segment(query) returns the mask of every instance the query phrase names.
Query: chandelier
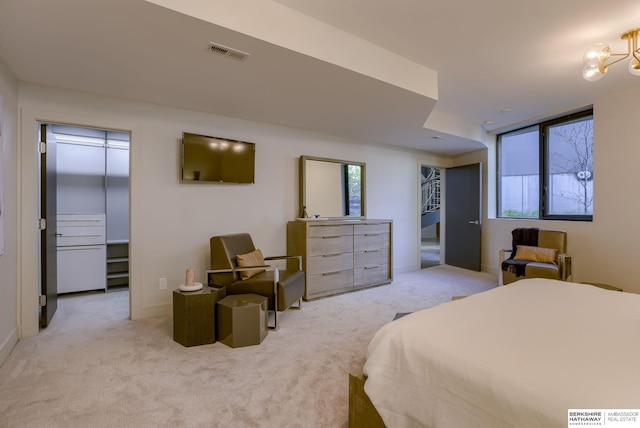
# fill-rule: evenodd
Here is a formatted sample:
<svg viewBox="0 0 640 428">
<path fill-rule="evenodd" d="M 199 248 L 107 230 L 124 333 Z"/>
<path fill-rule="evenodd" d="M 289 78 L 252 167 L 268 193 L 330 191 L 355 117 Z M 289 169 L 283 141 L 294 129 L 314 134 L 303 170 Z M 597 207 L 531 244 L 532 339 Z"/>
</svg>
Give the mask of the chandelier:
<svg viewBox="0 0 640 428">
<path fill-rule="evenodd" d="M 585 80 L 592 81 L 600 80 L 607 72 L 609 66 L 618 62 L 632 55 L 632 59 L 629 63 L 628 68 L 630 73 L 634 75 L 640 76 L 640 49 L 638 46 L 638 39 L 640 32 L 640 28 L 636 28 L 628 31 L 621 35 L 621 39 L 627 40 L 628 46 L 626 53 L 612 53 L 609 46 L 602 43 L 597 43 L 585 51 L 583 58 L 585 65 L 582 75 Z M 607 62 L 611 57 L 616 57 L 617 59 Z"/>
</svg>

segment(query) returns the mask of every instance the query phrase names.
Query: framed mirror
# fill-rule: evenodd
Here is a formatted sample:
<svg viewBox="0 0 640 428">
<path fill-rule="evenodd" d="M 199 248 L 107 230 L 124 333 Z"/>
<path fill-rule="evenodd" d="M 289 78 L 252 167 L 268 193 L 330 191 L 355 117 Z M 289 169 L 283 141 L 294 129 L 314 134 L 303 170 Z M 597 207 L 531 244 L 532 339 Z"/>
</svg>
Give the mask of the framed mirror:
<svg viewBox="0 0 640 428">
<path fill-rule="evenodd" d="M 324 218 L 365 218 L 365 173 L 366 167 L 365 163 L 335 159 L 306 156 L 301 156 L 299 169 L 300 175 L 299 185 L 300 199 L 300 217 L 306 216 Z"/>
</svg>

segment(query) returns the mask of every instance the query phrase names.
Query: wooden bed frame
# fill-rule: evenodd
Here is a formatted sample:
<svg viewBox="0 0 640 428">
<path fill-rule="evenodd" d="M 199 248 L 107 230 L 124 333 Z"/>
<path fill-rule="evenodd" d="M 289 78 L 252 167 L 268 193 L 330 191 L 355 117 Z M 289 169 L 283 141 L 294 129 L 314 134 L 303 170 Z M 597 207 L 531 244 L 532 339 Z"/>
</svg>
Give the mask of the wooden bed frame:
<svg viewBox="0 0 640 428">
<path fill-rule="evenodd" d="M 386 427 L 379 413 L 372 403 L 364 390 L 364 386 L 366 378 L 360 369 L 359 371 L 349 373 L 349 419 L 348 428 L 386 428 Z M 452 296 L 452 300 L 457 300 L 468 296 L 464 295 Z"/>
<path fill-rule="evenodd" d="M 366 378 L 361 371 L 349 373 L 349 417 L 348 428 L 385 428 L 385 425 L 381 417 L 364 391 L 364 386 Z"/>
</svg>

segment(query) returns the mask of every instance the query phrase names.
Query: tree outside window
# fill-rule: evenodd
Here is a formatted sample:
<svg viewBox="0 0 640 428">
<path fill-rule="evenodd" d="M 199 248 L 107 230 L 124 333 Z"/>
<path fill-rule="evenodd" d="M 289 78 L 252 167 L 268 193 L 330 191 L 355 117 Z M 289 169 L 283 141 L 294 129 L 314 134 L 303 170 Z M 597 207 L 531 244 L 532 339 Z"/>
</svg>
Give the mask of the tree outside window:
<svg viewBox="0 0 640 428">
<path fill-rule="evenodd" d="M 360 165 L 344 165 L 344 170 L 346 174 L 345 178 L 346 200 L 347 207 L 346 214 L 348 216 L 362 216 L 361 195 L 361 179 L 362 169 Z"/>
<path fill-rule="evenodd" d="M 548 144 L 549 159 L 548 196 L 547 215 L 593 215 L 593 121 L 590 116 L 572 122 L 548 126 Z"/>
</svg>

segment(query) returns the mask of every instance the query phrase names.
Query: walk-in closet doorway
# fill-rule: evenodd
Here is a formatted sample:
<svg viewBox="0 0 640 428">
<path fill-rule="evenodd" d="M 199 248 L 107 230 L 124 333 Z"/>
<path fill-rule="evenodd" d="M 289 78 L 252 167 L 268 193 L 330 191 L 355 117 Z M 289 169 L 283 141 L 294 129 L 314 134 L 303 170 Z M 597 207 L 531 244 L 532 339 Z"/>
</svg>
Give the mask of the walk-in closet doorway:
<svg viewBox="0 0 640 428">
<path fill-rule="evenodd" d="M 80 297 L 87 294 L 121 292 L 129 293 L 129 196 L 130 132 L 50 123 L 40 123 L 40 252 L 40 327 L 44 329 L 51 321 L 56 311 L 58 297 Z M 130 299 L 117 299 L 125 304 Z"/>
</svg>

